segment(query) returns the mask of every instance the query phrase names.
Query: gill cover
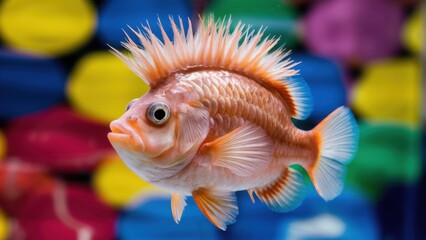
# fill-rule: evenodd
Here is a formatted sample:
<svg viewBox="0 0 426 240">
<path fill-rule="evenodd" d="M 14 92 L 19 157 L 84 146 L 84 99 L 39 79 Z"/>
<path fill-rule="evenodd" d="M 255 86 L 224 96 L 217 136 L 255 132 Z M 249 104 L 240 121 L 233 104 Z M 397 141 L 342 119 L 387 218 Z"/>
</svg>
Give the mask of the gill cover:
<svg viewBox="0 0 426 240">
<path fill-rule="evenodd" d="M 197 107 L 186 104 L 183 104 L 178 107 L 179 113 L 179 119 L 177 128 L 176 128 L 178 132 L 177 137 L 178 135 L 177 141 L 179 152 L 184 153 L 189 151 L 193 148 L 198 149 L 206 137 L 209 131 L 209 114 L 207 110 L 201 107 Z"/>
</svg>

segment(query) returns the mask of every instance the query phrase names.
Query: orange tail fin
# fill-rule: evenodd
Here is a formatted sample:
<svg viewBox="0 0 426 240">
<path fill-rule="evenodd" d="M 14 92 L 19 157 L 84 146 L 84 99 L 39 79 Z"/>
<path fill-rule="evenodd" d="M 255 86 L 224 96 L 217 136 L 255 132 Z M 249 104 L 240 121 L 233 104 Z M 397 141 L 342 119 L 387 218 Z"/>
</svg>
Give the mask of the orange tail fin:
<svg viewBox="0 0 426 240">
<path fill-rule="evenodd" d="M 357 149 L 358 141 L 358 126 L 350 110 L 345 107 L 339 107 L 319 124 L 319 125 L 314 128 L 313 131 L 319 141 L 319 155 L 314 163 L 308 172 L 313 183 L 319 195 L 326 200 L 330 200 L 338 196 L 343 189 L 346 170 L 346 166 L 352 159 Z"/>
</svg>

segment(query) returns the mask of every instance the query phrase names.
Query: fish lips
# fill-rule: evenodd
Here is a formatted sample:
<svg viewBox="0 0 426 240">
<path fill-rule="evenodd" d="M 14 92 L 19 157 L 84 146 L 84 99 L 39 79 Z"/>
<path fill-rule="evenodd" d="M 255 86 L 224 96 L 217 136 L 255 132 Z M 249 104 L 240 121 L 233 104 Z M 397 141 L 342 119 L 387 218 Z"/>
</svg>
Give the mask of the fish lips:
<svg viewBox="0 0 426 240">
<path fill-rule="evenodd" d="M 143 152 L 145 149 L 145 145 L 140 135 L 132 128 L 123 124 L 118 121 L 113 121 L 110 125 L 111 132 L 107 135 L 108 138 L 113 147 L 118 147 L 127 149 L 139 152 Z"/>
</svg>

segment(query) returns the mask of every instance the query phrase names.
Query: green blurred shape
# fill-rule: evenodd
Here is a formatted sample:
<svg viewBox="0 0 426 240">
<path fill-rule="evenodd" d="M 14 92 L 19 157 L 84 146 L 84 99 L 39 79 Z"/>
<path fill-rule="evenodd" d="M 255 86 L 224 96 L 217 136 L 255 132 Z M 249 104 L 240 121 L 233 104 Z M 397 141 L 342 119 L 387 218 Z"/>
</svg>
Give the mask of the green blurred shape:
<svg viewBox="0 0 426 240">
<path fill-rule="evenodd" d="M 254 29 L 258 29 L 262 26 L 267 27 L 264 37 L 268 35 L 281 38 L 277 46 L 283 46 L 287 49 L 293 48 L 298 41 L 298 31 L 299 31 L 297 23 L 298 13 L 294 6 L 288 4 L 283 1 L 271 0 L 265 0 L 261 1 L 255 0 L 212 0 L 207 7 L 204 15 L 214 14 L 215 19 L 232 16 L 233 21 L 232 23 L 234 27 L 240 20 L 245 24 L 252 25 Z"/>
<path fill-rule="evenodd" d="M 421 130 L 403 125 L 361 122 L 359 125 L 360 132 L 359 147 L 356 155 L 352 162 L 348 167 L 347 184 L 355 187 L 364 192 L 374 199 L 380 196 L 383 191 L 394 184 L 398 184 L 405 183 L 409 184 L 415 182 L 419 177 L 421 173 Z"/>
</svg>

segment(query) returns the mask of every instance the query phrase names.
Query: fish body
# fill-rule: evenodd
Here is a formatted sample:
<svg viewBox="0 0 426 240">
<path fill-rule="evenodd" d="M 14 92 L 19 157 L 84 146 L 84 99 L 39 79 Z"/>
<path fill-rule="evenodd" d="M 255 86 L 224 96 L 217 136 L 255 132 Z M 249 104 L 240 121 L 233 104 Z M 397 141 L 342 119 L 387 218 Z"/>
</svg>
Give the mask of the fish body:
<svg viewBox="0 0 426 240">
<path fill-rule="evenodd" d="M 192 102 L 208 113 L 209 123 L 203 127 L 208 128 L 208 133 L 201 146 L 205 145 L 229 134 L 236 129 L 244 127 L 248 125 L 259 132 L 260 136 L 256 136 L 255 144 L 259 144 L 262 152 L 261 162 L 255 167 L 258 171 L 236 174 L 231 170 L 218 164 L 211 164 L 212 156 L 202 149 L 183 170 L 174 176 L 156 181 L 156 183 L 189 196 L 195 190 L 201 187 L 214 188 L 221 191 L 236 191 L 265 186 L 281 175 L 282 171 L 292 164 L 309 164 L 317 155 L 315 150 L 310 147 L 315 144 L 315 139 L 308 133 L 295 128 L 291 122 L 288 111 L 281 98 L 256 82 L 242 75 L 221 70 L 203 70 L 203 72 L 194 71 L 175 74 L 172 78 L 175 82 L 173 89 L 184 87 L 188 94 L 194 93 Z M 250 162 L 251 153 L 242 156 Z"/>
<path fill-rule="evenodd" d="M 300 130 L 293 125 L 291 118 L 305 119 L 313 108 L 308 86 L 293 68 L 295 64 L 289 60 L 281 61 L 288 55 L 280 50 L 270 52 L 277 41 L 272 39 L 261 40 L 263 31 L 251 31 L 239 23 L 233 32 L 230 31 L 231 21 L 214 22 L 210 17 L 206 26 L 200 24 L 196 32 L 192 32 L 191 21 L 188 31 L 184 33 L 182 21 L 179 26 L 171 19 L 174 37 L 172 42 L 162 30 L 164 43 L 153 35 L 149 27 L 145 27 L 146 34 L 135 32 L 144 46 L 143 50 L 129 38 L 125 46 L 134 56 L 128 57 L 116 51 L 116 55 L 122 59 L 143 79 L 151 86 L 151 90 L 143 96 L 131 102 L 121 118 L 110 123 L 111 132 L 108 136 L 111 143 L 125 163 L 143 179 L 172 192 L 172 213 L 176 223 L 180 221 L 187 196 L 192 196 L 200 209 L 211 222 L 221 229 L 234 222 L 238 213 L 235 191 L 247 190 L 254 203 L 254 194 L 274 211 L 287 212 L 302 204 L 306 184 L 302 173 L 289 166 L 298 164 L 307 171 L 319 194 L 326 200 L 332 199 L 342 192 L 346 165 L 351 161 L 357 147 L 358 135 L 357 125 L 349 109 L 341 106 L 316 127 L 309 131 Z"/>
</svg>

